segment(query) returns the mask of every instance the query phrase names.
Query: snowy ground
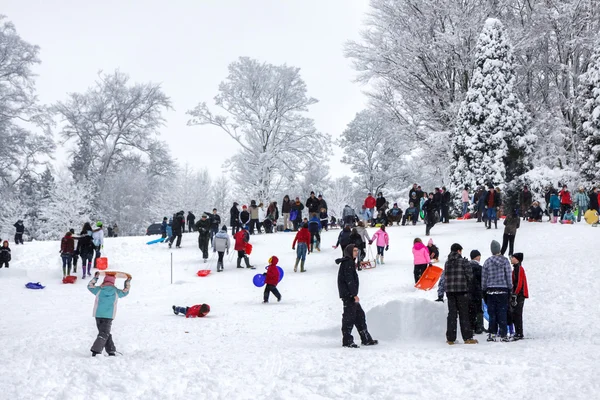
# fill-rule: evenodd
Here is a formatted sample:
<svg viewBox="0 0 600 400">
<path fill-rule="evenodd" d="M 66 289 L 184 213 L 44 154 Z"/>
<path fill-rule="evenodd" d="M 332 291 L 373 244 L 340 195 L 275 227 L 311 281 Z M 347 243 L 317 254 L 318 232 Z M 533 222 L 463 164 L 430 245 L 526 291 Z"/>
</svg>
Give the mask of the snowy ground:
<svg viewBox="0 0 600 400">
<path fill-rule="evenodd" d="M 531 299 L 525 302 L 525 335 L 534 339 L 519 342 L 448 346 L 444 343 L 446 304 L 434 302 L 436 292 L 420 292 L 413 288 L 411 247 L 413 238 L 424 234 L 424 226 L 389 228 L 391 242 L 385 265 L 362 273 L 360 296 L 371 334 L 381 342 L 379 346 L 354 350 L 341 348 L 341 302 L 337 296 L 335 259 L 341 251 L 332 249 L 339 231 L 324 233 L 321 252 L 308 257 L 306 274 L 293 274 L 292 233 L 253 236 L 254 251 L 251 260 L 259 270 L 236 270 L 234 258 L 226 262 L 225 271 L 200 278 L 195 273 L 206 266 L 201 263 L 196 234 L 184 234 L 183 249 L 173 250 L 174 284 L 170 284 L 170 250 L 164 245 L 145 246 L 146 237 L 107 239 L 105 247 L 111 269 L 130 272 L 133 276 L 131 295 L 121 300 L 113 329 L 116 345 L 124 356 L 91 358 L 89 349 L 97 333 L 92 315 L 94 297 L 86 289 L 87 279 L 72 285 L 62 285 L 57 242 L 39 242 L 13 248 L 11 270 L 0 269 L 0 366 L 0 398 L 11 399 L 302 399 L 522 398 L 527 399 L 599 398 L 600 337 L 593 329 L 600 321 L 600 310 L 595 303 L 600 287 L 592 272 L 597 266 L 593 256 L 600 245 L 600 231 L 585 224 L 570 226 L 524 223 L 517 236 L 516 251 L 524 252 Z M 502 229 L 486 231 L 482 225 L 469 221 L 436 226 L 431 232 L 443 255 L 454 241 L 462 244 L 467 252 L 476 247 L 487 258 L 491 239 L 501 240 Z M 274 253 L 287 273 L 280 286 L 283 302 L 262 305 L 262 290 L 253 286 L 251 280 Z M 186 319 L 172 314 L 171 305 L 191 305 L 204 302 L 210 304 L 213 312 L 205 319 Z M 48 287 L 40 292 L 23 288 L 28 281 L 41 282 Z M 215 258 L 207 265 L 215 269 Z"/>
</svg>

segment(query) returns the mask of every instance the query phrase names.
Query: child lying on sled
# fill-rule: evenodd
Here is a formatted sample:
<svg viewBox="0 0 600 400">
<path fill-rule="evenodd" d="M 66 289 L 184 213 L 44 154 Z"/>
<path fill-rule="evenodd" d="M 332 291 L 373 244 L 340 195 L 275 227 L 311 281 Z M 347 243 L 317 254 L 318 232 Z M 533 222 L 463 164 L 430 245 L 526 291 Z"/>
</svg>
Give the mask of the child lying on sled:
<svg viewBox="0 0 600 400">
<path fill-rule="evenodd" d="M 205 317 L 210 311 L 210 306 L 207 304 L 203 304 L 199 305 L 196 305 L 189 307 L 172 306 L 174 314 L 177 315 L 181 314 L 188 318 Z"/>
</svg>

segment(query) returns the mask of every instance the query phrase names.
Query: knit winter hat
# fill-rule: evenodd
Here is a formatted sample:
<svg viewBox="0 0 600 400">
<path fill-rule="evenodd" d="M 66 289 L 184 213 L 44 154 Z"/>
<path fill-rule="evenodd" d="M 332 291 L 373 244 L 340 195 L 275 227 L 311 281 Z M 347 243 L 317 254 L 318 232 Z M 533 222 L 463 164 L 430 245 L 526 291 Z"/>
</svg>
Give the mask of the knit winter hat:
<svg viewBox="0 0 600 400">
<path fill-rule="evenodd" d="M 470 259 L 472 260 L 482 255 L 481 254 L 478 250 L 472 250 L 470 253 Z"/>
<path fill-rule="evenodd" d="M 103 282 L 103 285 L 114 285 L 116 280 L 115 276 L 113 275 L 106 275 Z"/>
<path fill-rule="evenodd" d="M 493 255 L 497 255 L 500 254 L 501 250 L 501 246 L 500 243 L 495 240 L 493 240 L 490 247 Z"/>
<path fill-rule="evenodd" d="M 247 207 L 248 206 L 244 205 L 243 204 L 242 209 L 247 209 Z"/>
<path fill-rule="evenodd" d="M 226 232 L 227 230 L 227 226 L 225 225 L 223 225 L 221 229 L 221 230 Z"/>
<path fill-rule="evenodd" d="M 434 244 L 434 243 L 431 237 L 428 242 L 428 246 L 430 246 Z"/>
<path fill-rule="evenodd" d="M 274 265 L 276 266 L 279 261 L 278 257 L 274 256 L 270 257 L 268 261 L 269 263 L 269 265 Z"/>
<path fill-rule="evenodd" d="M 519 261 L 519 262 L 523 262 L 524 257 L 523 253 L 515 253 L 511 256 L 513 257 Z"/>
</svg>

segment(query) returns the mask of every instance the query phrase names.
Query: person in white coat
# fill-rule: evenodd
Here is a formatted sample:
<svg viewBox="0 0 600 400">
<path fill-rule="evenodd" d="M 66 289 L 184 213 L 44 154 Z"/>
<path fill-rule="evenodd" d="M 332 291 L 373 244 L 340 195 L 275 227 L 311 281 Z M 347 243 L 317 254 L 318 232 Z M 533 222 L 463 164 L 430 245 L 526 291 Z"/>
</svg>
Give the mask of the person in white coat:
<svg viewBox="0 0 600 400">
<path fill-rule="evenodd" d="M 230 243 L 231 245 L 230 238 L 227 232 L 227 226 L 223 225 L 221 229 L 215 236 L 213 242 L 213 252 L 218 252 L 217 272 L 223 271 L 223 260 L 225 252 L 229 255 Z"/>
<path fill-rule="evenodd" d="M 95 228 L 92 231 L 92 239 L 94 244 L 95 250 L 94 268 L 96 268 L 96 263 L 97 259 L 101 257 L 101 252 L 103 248 L 104 240 L 104 235 L 103 226 L 102 222 L 98 221 Z"/>
</svg>

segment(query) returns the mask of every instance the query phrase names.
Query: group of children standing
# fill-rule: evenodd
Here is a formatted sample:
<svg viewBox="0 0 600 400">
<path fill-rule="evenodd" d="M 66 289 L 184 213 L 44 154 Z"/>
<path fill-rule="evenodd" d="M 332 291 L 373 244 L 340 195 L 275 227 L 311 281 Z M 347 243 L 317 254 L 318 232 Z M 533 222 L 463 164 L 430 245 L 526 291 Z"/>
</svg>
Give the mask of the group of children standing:
<svg viewBox="0 0 600 400">
<path fill-rule="evenodd" d="M 77 274 L 77 269 L 78 259 L 81 258 L 82 262 L 82 279 L 86 278 L 86 271 L 88 277 L 91 276 L 92 261 L 100 257 L 104 242 L 103 222 L 97 222 L 95 228 L 92 228 L 91 224 L 86 221 L 79 236 L 74 236 L 75 232 L 74 229 L 70 229 L 61 240 L 61 246 L 60 251 L 62 263 L 63 278 L 71 275 L 71 270 Z"/>
</svg>

